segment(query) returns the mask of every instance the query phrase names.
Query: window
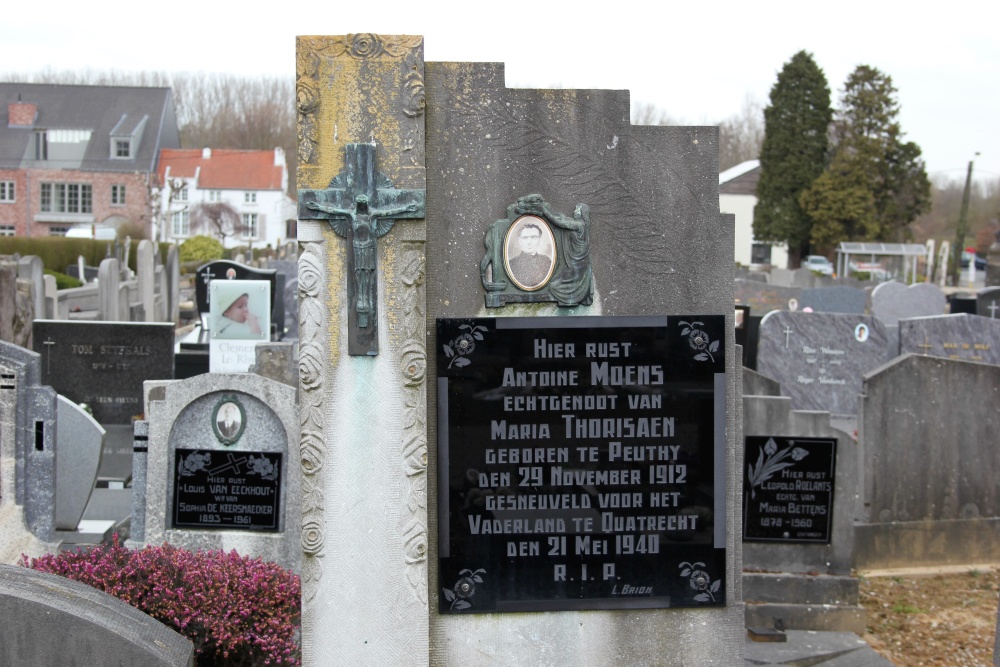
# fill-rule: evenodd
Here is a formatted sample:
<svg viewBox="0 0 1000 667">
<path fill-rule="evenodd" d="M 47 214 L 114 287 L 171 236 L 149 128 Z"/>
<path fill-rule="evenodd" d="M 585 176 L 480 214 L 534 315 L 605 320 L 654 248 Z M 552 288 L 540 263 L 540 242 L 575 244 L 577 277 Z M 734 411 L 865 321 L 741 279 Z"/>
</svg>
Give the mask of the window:
<svg viewBox="0 0 1000 667">
<path fill-rule="evenodd" d="M 245 192 L 244 197 L 244 204 L 257 204 L 257 192 Z"/>
<path fill-rule="evenodd" d="M 0 225 L 0 236 L 15 236 L 15 227 L 12 225 Z"/>
<path fill-rule="evenodd" d="M 190 232 L 189 213 L 187 210 L 183 210 L 172 213 L 172 234 L 176 237 L 184 237 L 188 236 Z"/>
<path fill-rule="evenodd" d="M 130 151 L 131 145 L 131 139 L 114 139 L 114 158 L 127 158 L 131 157 Z"/>
<path fill-rule="evenodd" d="M 771 245 L 764 243 L 753 243 L 751 251 L 751 263 L 756 264 L 771 264 Z"/>
<path fill-rule="evenodd" d="M 43 183 L 40 188 L 40 208 L 42 212 L 65 213 L 92 213 L 92 188 L 91 184 L 65 183 Z"/>
<path fill-rule="evenodd" d="M 71 228 L 67 226 L 58 226 L 54 225 L 49 227 L 49 236 L 65 236 L 68 231 Z"/>
<path fill-rule="evenodd" d="M 247 239 L 257 238 L 258 234 L 258 214 L 254 213 L 244 213 L 242 216 L 243 221 L 242 238 Z"/>
<path fill-rule="evenodd" d="M 35 160 L 47 160 L 47 151 L 48 145 L 47 136 L 47 132 L 43 130 L 35 133 Z"/>
<path fill-rule="evenodd" d="M 125 206 L 125 185 L 121 184 L 113 184 L 111 187 L 111 204 L 114 206 Z"/>
<path fill-rule="evenodd" d="M 188 190 L 186 185 L 179 189 L 176 193 L 175 200 L 184 202 L 188 201 Z"/>
<path fill-rule="evenodd" d="M 15 202 L 15 183 L 12 181 L 0 181 L 0 202 Z"/>
<path fill-rule="evenodd" d="M 221 201 L 221 191 L 217 190 L 210 190 L 209 193 L 209 201 L 214 203 Z"/>
</svg>

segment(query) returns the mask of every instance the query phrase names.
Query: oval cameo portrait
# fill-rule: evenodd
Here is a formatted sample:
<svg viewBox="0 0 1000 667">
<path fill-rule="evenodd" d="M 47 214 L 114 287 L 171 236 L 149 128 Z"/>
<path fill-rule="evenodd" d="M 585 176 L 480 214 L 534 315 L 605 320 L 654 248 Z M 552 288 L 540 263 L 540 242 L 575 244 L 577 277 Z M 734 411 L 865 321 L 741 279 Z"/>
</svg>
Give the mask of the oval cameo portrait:
<svg viewBox="0 0 1000 667">
<path fill-rule="evenodd" d="M 518 288 L 527 291 L 534 291 L 543 287 L 550 279 L 554 270 L 556 258 L 556 249 L 554 236 L 547 222 L 538 216 L 526 215 L 517 219 L 508 229 L 504 246 L 504 263 L 507 274 Z"/>
</svg>

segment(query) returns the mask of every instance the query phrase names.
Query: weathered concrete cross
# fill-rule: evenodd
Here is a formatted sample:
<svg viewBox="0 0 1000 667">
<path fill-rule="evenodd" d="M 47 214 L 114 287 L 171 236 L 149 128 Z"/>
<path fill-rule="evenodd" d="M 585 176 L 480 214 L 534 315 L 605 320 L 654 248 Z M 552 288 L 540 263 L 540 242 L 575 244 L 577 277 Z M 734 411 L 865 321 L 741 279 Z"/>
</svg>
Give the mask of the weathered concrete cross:
<svg viewBox="0 0 1000 667">
<path fill-rule="evenodd" d="M 353 252 L 349 253 L 348 272 L 352 277 L 348 285 L 349 315 L 348 353 L 357 356 L 375 356 L 378 352 L 377 317 L 377 239 L 387 233 L 398 219 L 418 219 L 424 217 L 425 190 L 396 189 L 386 176 L 375 169 L 375 143 L 350 143 L 345 146 L 345 170 L 333 178 L 326 190 L 298 190 L 298 219 L 303 220 L 326 219 L 337 234 L 351 241 Z"/>
</svg>

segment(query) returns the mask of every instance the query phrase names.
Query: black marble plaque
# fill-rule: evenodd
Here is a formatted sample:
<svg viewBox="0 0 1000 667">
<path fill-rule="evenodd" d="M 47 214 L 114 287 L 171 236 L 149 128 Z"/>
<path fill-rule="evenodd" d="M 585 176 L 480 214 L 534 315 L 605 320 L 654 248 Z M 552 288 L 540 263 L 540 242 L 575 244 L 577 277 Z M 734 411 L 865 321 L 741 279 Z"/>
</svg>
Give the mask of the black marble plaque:
<svg viewBox="0 0 1000 667">
<path fill-rule="evenodd" d="M 438 610 L 448 613 L 719 606 L 725 605 L 725 315 L 701 316 L 438 319 L 437 328 L 439 487 L 439 567 Z"/>
<path fill-rule="evenodd" d="M 829 544 L 833 519 L 836 457 L 836 439 L 750 436 L 745 439 L 744 512 L 744 541 L 765 542 L 800 542 Z"/>
<path fill-rule="evenodd" d="M 256 452 L 189 449 L 175 449 L 174 498 L 172 516 L 173 528 L 205 528 L 217 530 L 247 530 L 278 533 L 280 526 L 281 466 L 282 454 L 277 452 Z"/>
</svg>

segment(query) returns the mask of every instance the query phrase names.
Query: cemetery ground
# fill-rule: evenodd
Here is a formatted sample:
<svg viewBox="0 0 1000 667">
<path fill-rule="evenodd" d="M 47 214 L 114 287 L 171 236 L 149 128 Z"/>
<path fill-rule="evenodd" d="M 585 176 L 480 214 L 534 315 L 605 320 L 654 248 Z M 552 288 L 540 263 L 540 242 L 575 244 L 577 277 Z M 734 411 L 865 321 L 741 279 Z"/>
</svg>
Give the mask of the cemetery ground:
<svg viewBox="0 0 1000 667">
<path fill-rule="evenodd" d="M 975 568 L 926 569 L 892 573 L 882 572 L 863 575 L 860 582 L 861 602 L 867 613 L 867 630 L 864 639 L 883 657 L 900 666 L 957 667 L 969 666 L 984 667 L 994 664 L 992 660 L 1000 578 L 1000 564 Z"/>
</svg>

